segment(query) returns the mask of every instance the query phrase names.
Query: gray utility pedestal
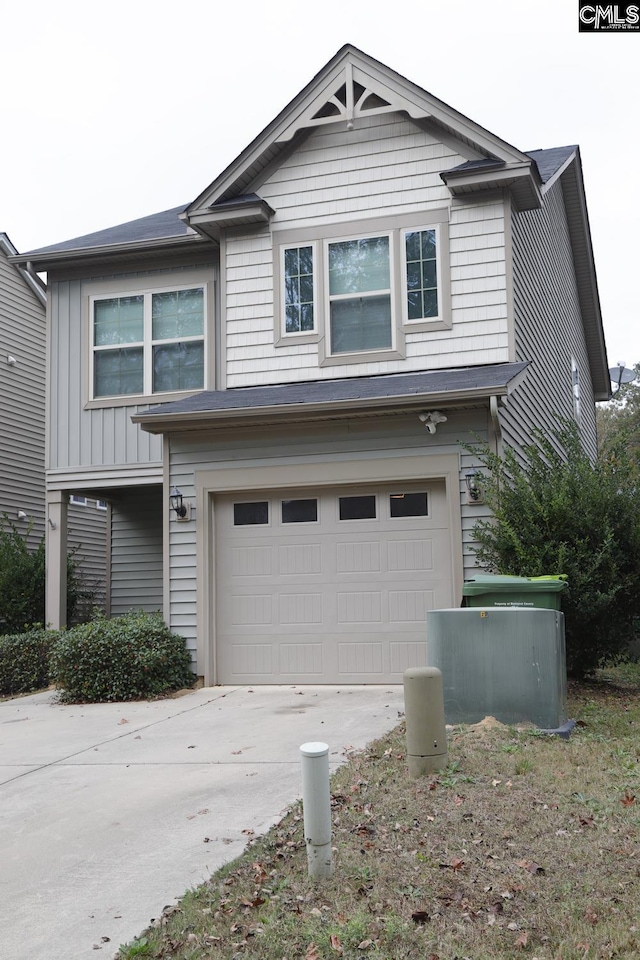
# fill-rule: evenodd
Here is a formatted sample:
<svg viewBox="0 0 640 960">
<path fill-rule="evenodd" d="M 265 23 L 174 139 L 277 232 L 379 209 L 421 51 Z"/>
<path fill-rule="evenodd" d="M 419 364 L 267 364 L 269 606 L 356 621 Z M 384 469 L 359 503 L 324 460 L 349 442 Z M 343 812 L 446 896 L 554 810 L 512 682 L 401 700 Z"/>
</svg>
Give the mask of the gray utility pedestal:
<svg viewBox="0 0 640 960">
<path fill-rule="evenodd" d="M 542 728 L 553 729 L 560 727 L 566 719 L 566 669 L 564 615 L 557 610 L 512 608 L 475 607 L 429 611 L 427 615 L 427 656 L 429 665 L 442 672 L 445 718 L 448 723 L 475 723 L 491 715 L 503 723 L 530 722 Z"/>
</svg>

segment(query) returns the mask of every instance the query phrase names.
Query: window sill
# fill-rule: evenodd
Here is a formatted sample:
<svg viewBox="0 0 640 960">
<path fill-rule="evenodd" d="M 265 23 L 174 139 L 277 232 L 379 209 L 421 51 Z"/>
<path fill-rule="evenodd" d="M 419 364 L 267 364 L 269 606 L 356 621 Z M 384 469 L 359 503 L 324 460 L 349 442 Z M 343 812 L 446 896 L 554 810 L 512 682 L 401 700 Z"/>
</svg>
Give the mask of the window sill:
<svg viewBox="0 0 640 960">
<path fill-rule="evenodd" d="M 84 405 L 83 410 L 104 409 L 118 407 L 133 407 L 144 406 L 149 407 L 158 405 L 164 403 L 183 399 L 205 391 L 202 389 L 197 390 L 179 391 L 174 392 L 153 394 L 154 395 L 128 395 L 117 397 L 113 397 L 99 398 L 87 401 Z"/>
<path fill-rule="evenodd" d="M 304 332 L 306 333 L 282 334 L 274 340 L 274 345 L 276 348 L 287 347 L 294 347 L 300 344 L 318 343 L 320 339 L 319 333 L 315 332 Z"/>
<path fill-rule="evenodd" d="M 341 353 L 324 357 L 320 359 L 319 366 L 327 366 L 348 365 L 356 363 L 381 362 L 398 359 L 405 360 L 405 354 L 395 349 L 389 349 L 387 350 L 374 350 L 367 352 Z"/>
<path fill-rule="evenodd" d="M 403 327 L 405 334 L 427 332 L 451 329 L 453 323 L 440 319 L 433 319 L 431 320 L 408 320 L 404 322 Z"/>
</svg>

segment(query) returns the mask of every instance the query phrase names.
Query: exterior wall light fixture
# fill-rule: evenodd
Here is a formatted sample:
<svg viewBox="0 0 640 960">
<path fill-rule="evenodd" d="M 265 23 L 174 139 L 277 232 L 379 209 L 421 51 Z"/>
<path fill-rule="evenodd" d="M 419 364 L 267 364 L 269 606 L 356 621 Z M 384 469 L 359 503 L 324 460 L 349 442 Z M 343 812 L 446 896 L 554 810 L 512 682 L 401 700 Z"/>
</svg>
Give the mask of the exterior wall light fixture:
<svg viewBox="0 0 640 960">
<path fill-rule="evenodd" d="M 467 497 L 467 504 L 478 504 L 484 502 L 484 495 L 481 483 L 482 477 L 481 473 L 476 470 L 471 470 L 465 474 L 465 478 Z"/>
<path fill-rule="evenodd" d="M 183 496 L 180 490 L 174 485 L 170 495 L 170 503 L 171 509 L 175 511 L 178 520 L 186 520 L 190 519 L 190 503 L 183 503 Z"/>
</svg>

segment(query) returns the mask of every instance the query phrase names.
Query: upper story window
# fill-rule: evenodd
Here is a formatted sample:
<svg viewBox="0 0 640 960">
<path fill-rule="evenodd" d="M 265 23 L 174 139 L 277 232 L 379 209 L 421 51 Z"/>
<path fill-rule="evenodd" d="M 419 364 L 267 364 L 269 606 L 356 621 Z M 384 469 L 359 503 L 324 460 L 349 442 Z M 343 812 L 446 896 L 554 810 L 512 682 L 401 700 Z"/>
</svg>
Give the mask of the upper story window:
<svg viewBox="0 0 640 960">
<path fill-rule="evenodd" d="M 204 288 L 200 286 L 171 290 L 151 291 L 116 297 L 94 297 L 91 301 L 92 353 L 92 398 L 100 398 L 195 390 L 204 388 L 204 354 L 205 306 Z"/>
<path fill-rule="evenodd" d="M 345 363 L 402 355 L 406 333 L 449 328 L 450 322 L 448 211 L 437 211 L 425 220 L 424 214 L 390 217 L 378 222 L 384 229 L 358 231 L 354 224 L 318 228 L 313 236 L 303 229 L 277 235 L 279 272 L 274 286 L 277 312 L 276 344 L 282 346 L 293 343 L 319 342 L 320 363 Z"/>
<path fill-rule="evenodd" d="M 331 350 L 332 354 L 391 348 L 393 342 L 391 292 L 391 252 L 389 235 L 333 242 L 326 244 Z"/>
<path fill-rule="evenodd" d="M 285 330 L 286 334 L 312 332 L 315 328 L 314 261 L 314 250 L 312 245 L 283 248 L 284 285 L 285 297 Z"/>
</svg>

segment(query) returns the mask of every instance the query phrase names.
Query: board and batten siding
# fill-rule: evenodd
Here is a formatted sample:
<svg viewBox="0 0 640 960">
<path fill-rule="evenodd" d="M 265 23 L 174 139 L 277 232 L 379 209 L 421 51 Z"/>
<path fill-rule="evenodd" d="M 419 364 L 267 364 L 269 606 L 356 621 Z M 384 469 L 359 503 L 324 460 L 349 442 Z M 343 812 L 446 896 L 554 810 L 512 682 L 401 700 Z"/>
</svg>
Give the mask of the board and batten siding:
<svg viewBox="0 0 640 960">
<path fill-rule="evenodd" d="M 531 440 L 531 429 L 535 426 L 549 432 L 557 423 L 556 414 L 569 419 L 575 416 L 572 376 L 572 358 L 578 364 L 580 378 L 580 415 L 577 420 L 585 449 L 595 458 L 597 446 L 594 400 L 561 181 L 559 179 L 545 194 L 542 209 L 511 214 L 513 261 L 513 294 L 516 360 L 532 360 L 523 382 L 504 403 L 500 414 L 505 442 L 518 451 Z"/>
<path fill-rule="evenodd" d="M 53 470 L 156 463 L 162 463 L 162 438 L 144 431 L 130 420 L 132 415 L 145 410 L 155 402 L 152 397 L 139 404 L 105 401 L 104 405 L 87 408 L 91 334 L 88 313 L 88 302 L 94 288 L 102 293 L 105 283 L 116 281 L 112 295 L 131 293 L 132 285 L 138 290 L 141 284 L 147 289 L 183 284 L 185 276 L 193 277 L 196 270 L 202 282 L 213 283 L 216 270 L 210 263 L 169 268 L 141 270 L 116 276 L 71 280 L 50 278 L 52 311 L 51 316 L 50 347 L 49 430 L 48 469 Z M 214 310 L 209 310 L 207 336 L 211 349 L 214 341 Z"/>
<path fill-rule="evenodd" d="M 317 462 L 320 481 L 323 465 L 332 460 L 349 461 L 388 456 L 391 460 L 420 451 L 426 454 L 461 454 L 461 461 L 468 469 L 474 462 L 473 457 L 461 448 L 461 442 L 485 442 L 488 436 L 487 411 L 479 409 L 450 414 L 448 421 L 439 425 L 436 436 L 429 435 L 416 414 L 381 419 L 345 421 L 306 426 L 295 424 L 284 429 L 264 428 L 259 431 L 249 428 L 172 436 L 170 444 L 170 486 L 177 485 L 187 500 L 194 501 L 196 473 L 200 471 L 292 465 L 303 462 Z M 195 661 L 197 641 L 197 528 L 207 520 L 201 517 L 185 523 L 176 522 L 172 517 L 170 522 L 169 619 L 171 629 L 185 636 Z M 477 570 L 471 542 L 474 522 L 486 513 L 484 506 L 467 505 L 464 470 L 460 471 L 460 496 L 463 532 L 464 578 L 472 577 Z M 452 541 L 453 549 L 460 549 L 456 541 Z"/>
<path fill-rule="evenodd" d="M 345 136 L 343 125 L 329 125 L 314 132 L 259 188 L 260 194 L 276 212 L 269 231 L 229 235 L 224 245 L 225 289 L 222 311 L 225 317 L 224 360 L 227 387 L 391 373 L 509 361 L 504 205 L 501 198 L 453 204 L 439 173 L 467 159 L 399 115 L 389 114 L 360 120 L 357 129 Z M 423 212 L 426 225 L 430 213 L 449 209 L 449 250 L 441 253 L 450 259 L 452 328 L 423 333 L 406 328 L 406 358 L 320 366 L 318 343 L 274 345 L 274 256 L 277 264 L 277 231 L 304 228 L 314 240 L 314 229 L 353 222 L 356 231 L 374 217 L 379 230 L 382 217 Z"/>
<path fill-rule="evenodd" d="M 33 523 L 30 542 L 37 543 L 44 534 L 45 394 L 45 355 L 46 333 L 45 305 L 27 283 L 18 267 L 8 262 L 4 247 L 0 244 L 0 514 L 6 513 L 19 531 L 26 530 L 29 522 Z M 18 510 L 24 511 L 28 518 L 25 522 L 18 519 Z M 15 364 L 9 363 L 9 357 L 15 358 Z"/>
<path fill-rule="evenodd" d="M 109 616 L 121 615 L 133 609 L 154 612 L 163 609 L 163 497 L 161 485 L 125 489 L 114 499 L 111 506 L 111 534 L 110 553 L 111 563 L 109 609 Z"/>
<path fill-rule="evenodd" d="M 92 609 L 105 610 L 107 539 L 109 527 L 109 510 L 98 509 L 96 499 L 87 499 L 86 504 L 68 503 L 68 548 L 78 563 L 78 570 L 83 596 L 76 617 L 76 621 L 89 615 Z"/>
</svg>

